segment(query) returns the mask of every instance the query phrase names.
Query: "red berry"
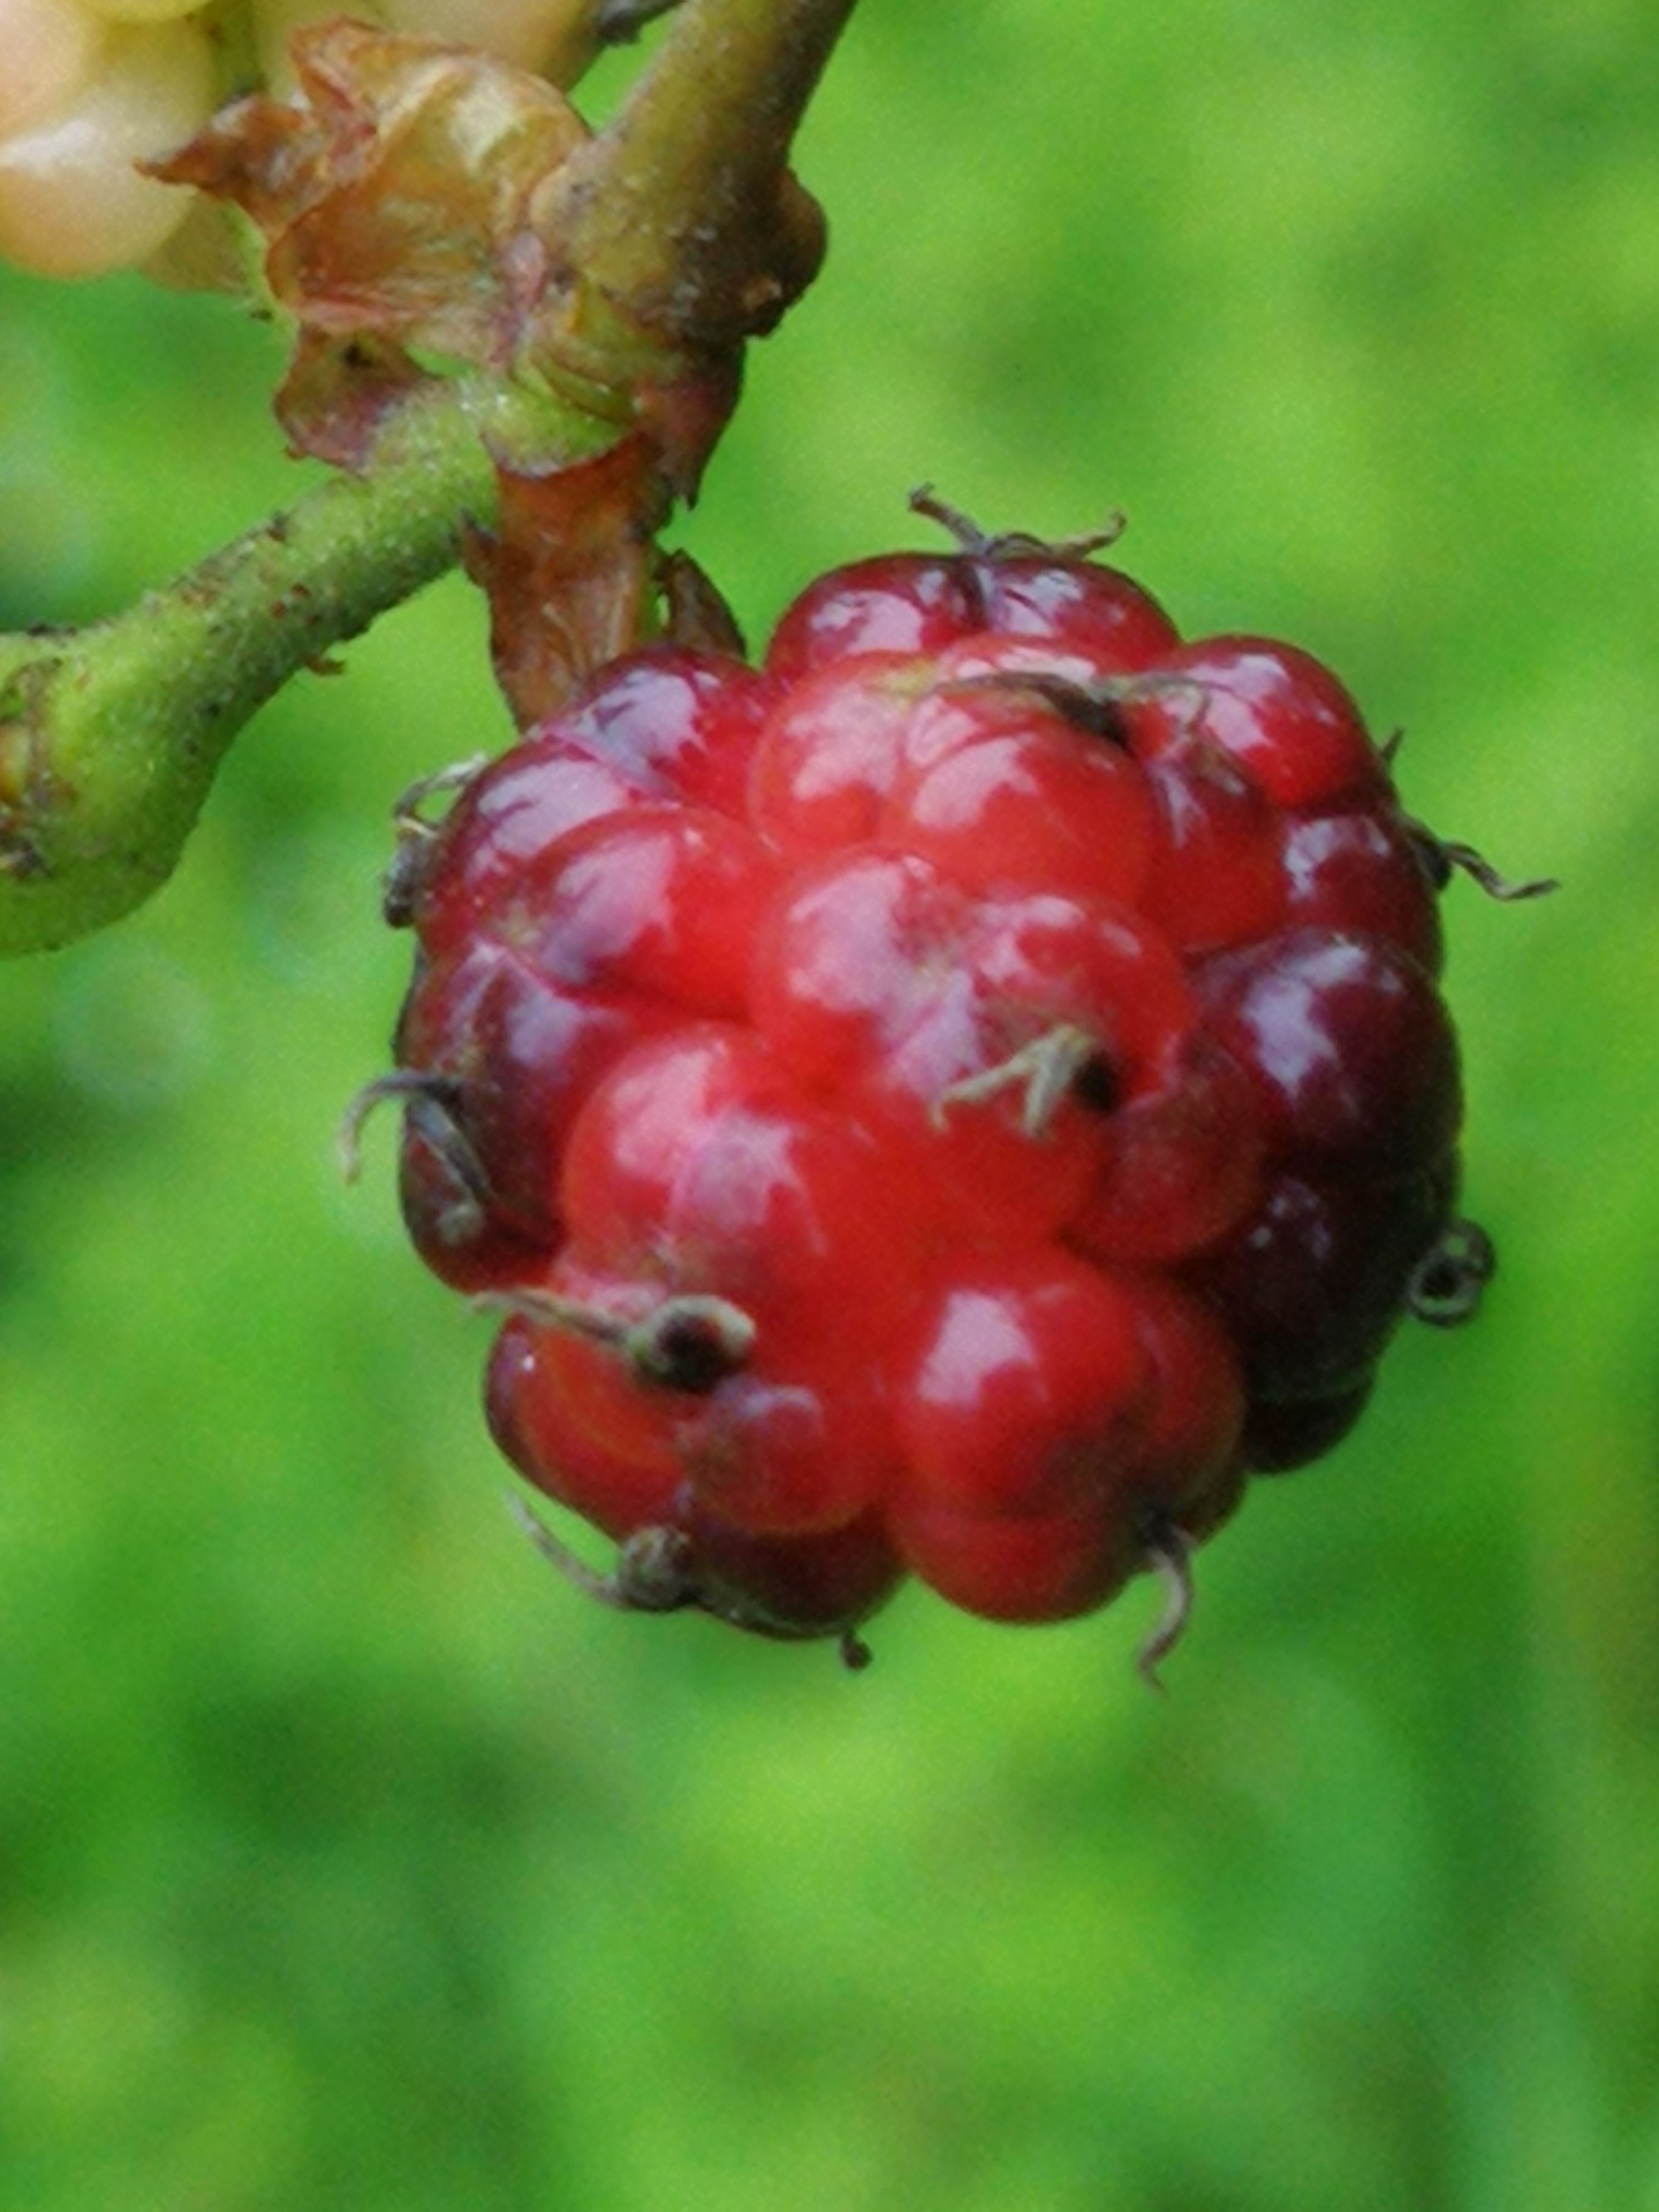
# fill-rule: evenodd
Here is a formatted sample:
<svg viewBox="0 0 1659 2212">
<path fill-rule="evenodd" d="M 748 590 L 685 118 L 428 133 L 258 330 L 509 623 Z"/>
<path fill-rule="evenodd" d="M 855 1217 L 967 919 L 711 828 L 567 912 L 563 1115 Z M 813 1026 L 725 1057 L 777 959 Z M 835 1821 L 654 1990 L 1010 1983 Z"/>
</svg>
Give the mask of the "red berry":
<svg viewBox="0 0 1659 2212">
<path fill-rule="evenodd" d="M 1328 670 L 1299 649 L 1269 640 L 1224 635 L 1179 647 L 1161 659 L 1137 699 L 1123 709 L 1135 751 L 1152 758 L 1202 735 L 1230 752 L 1272 801 L 1286 807 L 1328 806 L 1340 800 L 1380 801 L 1389 794 L 1387 768 L 1369 739 L 1354 701 Z"/>
<path fill-rule="evenodd" d="M 752 998 L 756 1024 L 783 1060 L 881 1133 L 884 1147 L 903 1158 L 927 1207 L 957 1227 L 1020 1237 L 1052 1233 L 1076 1212 L 1104 1161 L 1111 1134 L 1109 1107 L 1159 1085 L 1194 1014 L 1178 964 L 1165 947 L 1123 909 L 1055 897 L 973 901 L 920 858 L 857 849 L 839 861 L 806 872 L 774 907 L 756 945 Z"/>
<path fill-rule="evenodd" d="M 1414 958 L 1430 976 L 1439 975 L 1443 951 L 1437 891 L 1420 842 L 1393 810 L 1371 811 L 1288 818 L 1282 848 L 1285 927 L 1307 926 L 1383 937 Z"/>
<path fill-rule="evenodd" d="M 1224 1519 L 1242 1497 L 1243 1468 L 1239 1446 L 1247 1409 L 1243 1376 L 1237 1348 L 1215 1314 L 1203 1299 L 1159 1274 L 1146 1271 L 1120 1277 L 1133 1299 L 1139 1340 L 1152 1364 L 1152 1386 L 1149 1414 L 1137 1455 L 1134 1492 L 1141 1505 L 1155 1507 L 1194 1537 L 1206 1534 Z"/>
<path fill-rule="evenodd" d="M 913 1500 L 890 1509 L 890 1522 L 907 1566 L 939 1595 L 964 1611 L 997 1620 L 1030 1625 L 1059 1621 L 1095 1610 L 1115 1595 L 1135 1569 L 1139 1553 L 1138 1537 L 1105 1503 L 1091 1504 L 1067 1513 L 1037 1516 L 983 1515 Z"/>
<path fill-rule="evenodd" d="M 723 656 L 659 647 L 615 663 L 580 701 L 473 779 L 435 829 L 406 811 L 395 899 L 421 948 L 386 1091 L 404 1098 L 404 1208 L 419 1251 L 445 1279 L 509 1305 L 486 1385 L 491 1429 L 524 1477 L 619 1545 L 611 1601 L 654 1611 L 691 1606 L 770 1637 L 853 1634 L 908 1571 L 967 1611 L 1011 1622 L 1071 1618 L 1156 1565 L 1173 1593 L 1149 1665 L 1185 1613 L 1188 1553 L 1237 1507 L 1248 1478 L 1317 1459 L 1357 1420 L 1401 1315 L 1459 1319 L 1491 1265 L 1479 1232 L 1452 1223 L 1461 1099 L 1455 1037 L 1436 987 L 1441 942 L 1431 842 L 1404 817 L 1353 702 L 1329 671 L 1295 647 L 1237 635 L 1182 643 L 1154 600 L 1079 549 L 988 538 L 924 501 L 958 538 L 952 553 L 884 556 L 821 578 L 781 618 L 760 675 Z"/>
<path fill-rule="evenodd" d="M 423 945 L 437 952 L 465 940 L 505 891 L 572 828 L 643 801 L 670 799 L 740 815 L 754 743 L 770 695 L 767 686 L 741 662 L 680 648 L 655 647 L 615 661 L 574 704 L 541 724 L 466 784 L 447 817 L 419 857 L 412 917 Z"/>
<path fill-rule="evenodd" d="M 780 617 L 766 655 L 767 672 L 780 682 L 793 684 L 814 669 L 869 653 L 938 654 L 958 639 L 990 634 L 1066 644 L 1124 672 L 1145 667 L 1175 647 L 1177 633 L 1152 596 L 1122 574 L 1092 562 L 1042 551 L 1018 551 L 994 545 L 954 556 L 889 555 L 848 565 L 815 580 Z"/>
<path fill-rule="evenodd" d="M 435 1079 L 431 1103 L 406 1120 L 404 1200 L 416 1245 L 439 1273 L 468 1289 L 495 1275 L 495 1239 L 514 1242 L 550 1251 L 561 1231 L 554 1205 L 557 1164 L 576 1114 L 600 1073 L 638 1041 L 665 1027 L 672 1017 L 659 1000 L 632 992 L 569 989 L 501 945 L 482 939 L 422 969 L 404 1009 L 396 1043 L 399 1062 Z"/>
<path fill-rule="evenodd" d="M 1048 891 L 1134 903 L 1146 885 L 1153 846 L 1155 818 L 1145 778 L 1122 750 L 1100 739 L 1080 742 L 1078 730 L 1039 696 L 994 684 L 969 696 L 981 732 L 959 739 L 940 756 L 908 762 L 896 776 L 873 830 L 882 843 L 928 858 L 962 887 L 980 892 Z"/>
<path fill-rule="evenodd" d="M 1457 1053 L 1449 1019 L 1429 979 L 1415 962 L 1379 938 L 1304 928 L 1207 962 L 1199 979 L 1211 1033 L 1252 1079 L 1271 1157 L 1328 1162 L 1338 1172 L 1378 1175 L 1419 1168 L 1443 1157 L 1455 1137 L 1462 1109 Z"/>
<path fill-rule="evenodd" d="M 431 1115 L 407 1113 L 399 1158 L 399 1201 L 406 1229 L 419 1258 L 447 1285 L 471 1296 L 529 1278 L 545 1262 L 554 1231 L 550 1224 L 539 1236 L 514 1231 L 495 1205 L 469 1150 L 458 1151 L 455 1122 L 441 1106 Z"/>
<path fill-rule="evenodd" d="M 642 803 L 574 829 L 519 872 L 477 927 L 511 946 L 540 973 L 568 988 L 624 988 L 646 991 L 701 1015 L 740 1014 L 746 1004 L 750 940 L 778 878 L 775 859 L 750 830 L 710 810 Z"/>
<path fill-rule="evenodd" d="M 775 629 L 765 658 L 766 672 L 777 683 L 793 687 L 817 669 L 871 653 L 901 655 L 932 654 L 980 626 L 967 564 L 952 556 L 894 554 L 853 563 L 818 578 L 784 611 Z"/>
<path fill-rule="evenodd" d="M 1178 633 L 1151 595 L 1120 572 L 1091 562 L 1036 555 L 995 556 L 980 565 L 985 617 L 981 628 L 996 634 L 1054 643 L 1088 654 L 1115 672 L 1133 672 L 1161 660 L 1176 644 Z"/>
<path fill-rule="evenodd" d="M 1368 1375 L 1355 1385 L 1330 1395 L 1291 1401 L 1255 1401 L 1249 1409 L 1241 1444 L 1242 1457 L 1252 1474 L 1274 1474 L 1292 1471 L 1319 1459 L 1334 1449 L 1355 1426 L 1372 1394 L 1375 1376 Z"/>
<path fill-rule="evenodd" d="M 833 662 L 784 693 L 763 726 L 750 763 L 748 802 L 753 824 L 773 848 L 792 860 L 839 849 L 873 836 L 885 798 L 904 760 L 905 737 L 919 708 L 936 687 L 932 663 L 902 654 L 872 654 L 848 663 Z"/>
<path fill-rule="evenodd" d="M 1179 745 L 1146 764 L 1146 778 L 1157 824 L 1155 844 L 1141 905 L 1145 914 L 1184 955 L 1219 949 L 1266 937 L 1285 925 L 1287 885 L 1282 816 L 1241 768 L 1219 746 L 1202 738 Z M 1297 919 L 1325 919 L 1310 914 Z"/>
<path fill-rule="evenodd" d="M 743 663 L 726 656 L 678 647 L 647 647 L 610 664 L 580 699 L 530 736 L 556 733 L 632 779 L 655 778 L 685 802 L 735 814 L 742 811 L 749 762 L 772 697 L 771 687 Z"/>
<path fill-rule="evenodd" d="M 817 1360 L 798 1348 L 780 1347 L 777 1376 L 767 1375 L 768 1351 L 761 1346 L 753 1369 L 722 1382 L 676 1431 L 675 1447 L 692 1498 L 737 1528 L 757 1534 L 789 1535 L 836 1529 L 884 1502 L 901 1463 L 891 1421 L 868 1364 L 829 1352 Z"/>
<path fill-rule="evenodd" d="M 872 1515 L 828 1532 L 787 1537 L 769 1536 L 730 1525 L 708 1509 L 693 1503 L 681 1513 L 707 1610 L 757 1632 L 785 1638 L 846 1634 L 865 1623 L 893 1595 L 905 1572 L 879 1516 Z"/>
<path fill-rule="evenodd" d="M 434 955 L 467 946 L 498 898 L 514 890 L 523 870 L 580 824 L 665 794 L 665 787 L 649 769 L 629 771 L 574 746 L 566 736 L 556 733 L 522 744 L 498 757 L 465 788 L 431 847 L 422 851 L 412 916 L 422 945 Z"/>
<path fill-rule="evenodd" d="M 1068 1225 L 1068 1241 L 1091 1257 L 1109 1261 L 1173 1261 L 1211 1245 L 1249 1212 L 1259 1194 L 1263 1170 L 1261 1121 L 1249 1078 L 1237 1064 L 1200 1033 L 1161 1081 L 1123 1103 L 1108 1121 L 1105 1144 L 1088 1193 Z"/>
<path fill-rule="evenodd" d="M 746 1001 L 749 939 L 774 880 L 774 862 L 750 832 L 716 813 L 653 803 L 592 819 L 532 852 L 517 869 L 493 874 L 489 906 L 472 915 L 471 931 L 420 969 L 398 1028 L 398 1061 L 440 1079 L 442 1095 L 411 1127 L 405 1175 L 405 1203 L 416 1246 L 446 1279 L 471 1288 L 517 1261 L 513 1243 L 499 1249 L 498 1237 L 551 1248 L 562 1225 L 552 1205 L 560 1157 L 577 1109 L 600 1072 L 635 1042 L 688 1014 L 741 1012 Z M 465 873 L 477 850 L 463 826 L 459 865 Z M 445 876 L 431 878 L 432 894 L 447 913 Z"/>
<path fill-rule="evenodd" d="M 1212 1299 L 1243 1355 L 1253 1394 L 1273 1401 L 1322 1398 L 1348 1390 L 1369 1375 L 1401 1317 L 1411 1277 L 1446 1226 L 1455 1199 L 1455 1175 L 1449 1161 L 1387 1182 L 1326 1183 L 1297 1173 L 1284 1173 L 1269 1184 L 1258 1206 L 1222 1242 L 1192 1264 L 1188 1277 Z"/>
<path fill-rule="evenodd" d="M 956 1264 L 921 1328 L 915 1351 L 896 1375 L 896 1419 L 906 1463 L 899 1498 L 920 1507 L 976 1517 L 1050 1517 L 1115 1500 L 1136 1455 L 1151 1411 L 1153 1371 L 1140 1335 L 1133 1299 L 1104 1272 L 1050 1249 L 1014 1249 Z"/>
<path fill-rule="evenodd" d="M 574 1243 L 589 1260 L 628 1278 L 655 1281 L 672 1290 L 716 1293 L 755 1311 L 764 1346 L 783 1340 L 814 1344 L 830 1323 L 842 1340 L 884 1326 L 890 1300 L 880 1276 L 892 1242 L 913 1219 L 908 1193 L 868 1133 L 808 1097 L 748 1030 L 710 1023 L 678 1028 L 625 1056 L 592 1091 L 564 1150 L 558 1209 Z M 902 1303 L 915 1295 L 907 1275 L 893 1281 L 890 1295 Z"/>
<path fill-rule="evenodd" d="M 679 1481 L 678 1470 L 650 1437 L 635 1438 L 630 1452 L 605 1413 L 617 1408 L 595 1404 L 571 1385 L 582 1378 L 580 1363 L 571 1360 L 573 1352 L 586 1355 L 590 1376 L 601 1389 L 617 1369 L 597 1347 L 514 1316 L 505 1324 L 496 1340 L 486 1377 L 485 1405 L 491 1431 L 503 1453 L 532 1483 L 617 1540 L 672 1518 Z"/>
</svg>

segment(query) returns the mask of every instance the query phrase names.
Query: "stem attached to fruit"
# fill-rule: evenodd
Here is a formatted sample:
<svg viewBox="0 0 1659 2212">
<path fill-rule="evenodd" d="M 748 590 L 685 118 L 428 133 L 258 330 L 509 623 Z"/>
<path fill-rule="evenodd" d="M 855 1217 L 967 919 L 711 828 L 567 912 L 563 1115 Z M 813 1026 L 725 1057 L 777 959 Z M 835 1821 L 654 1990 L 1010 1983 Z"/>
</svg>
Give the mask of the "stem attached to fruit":
<svg viewBox="0 0 1659 2212">
<path fill-rule="evenodd" d="M 527 1286 L 480 1293 L 474 1302 L 480 1310 L 506 1311 L 541 1328 L 567 1331 L 617 1353 L 638 1382 L 701 1395 L 744 1364 L 753 1347 L 757 1329 L 752 1317 L 727 1298 L 698 1292 L 667 1293 L 642 1314 L 630 1320 L 539 1287 Z"/>
<path fill-rule="evenodd" d="M 613 1609 L 628 1612 L 667 1613 L 683 1610 L 698 1603 L 689 1540 L 680 1531 L 652 1526 L 638 1531 L 620 1547 L 616 1566 L 609 1574 L 599 1574 L 560 1541 L 516 1493 L 507 1494 L 507 1507 L 536 1549 L 563 1576 L 589 1596 Z"/>
</svg>

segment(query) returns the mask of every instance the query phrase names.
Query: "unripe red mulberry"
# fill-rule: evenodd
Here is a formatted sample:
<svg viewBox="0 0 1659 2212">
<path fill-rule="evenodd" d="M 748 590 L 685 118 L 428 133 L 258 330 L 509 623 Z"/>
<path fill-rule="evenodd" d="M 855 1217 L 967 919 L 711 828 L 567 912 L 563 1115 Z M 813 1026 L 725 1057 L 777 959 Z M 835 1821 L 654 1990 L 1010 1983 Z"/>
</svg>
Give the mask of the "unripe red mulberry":
<svg viewBox="0 0 1659 2212">
<path fill-rule="evenodd" d="M 1297 648 L 1241 635 L 1182 643 L 1154 600 L 1082 550 L 985 539 L 961 526 L 955 554 L 883 556 L 819 579 L 782 617 L 761 667 L 659 646 L 614 663 L 577 702 L 474 776 L 438 828 L 408 823 L 393 905 L 418 942 L 417 975 L 398 1030 L 405 1208 L 418 1249 L 441 1275 L 510 1307 L 489 1374 L 490 1424 L 520 1472 L 622 1546 L 612 1597 L 654 1610 L 690 1603 L 769 1634 L 851 1634 L 907 1570 L 966 1608 L 1000 1620 L 1049 1621 L 1096 1607 L 1149 1565 L 1184 1587 L 1186 1553 L 1233 1510 L 1248 1477 L 1316 1458 L 1358 1419 L 1385 1343 L 1412 1303 L 1438 1321 L 1472 1303 L 1490 1248 L 1453 1219 L 1461 1099 L 1455 1036 L 1439 993 L 1441 852 L 1398 808 L 1389 766 L 1338 679 Z"/>
</svg>

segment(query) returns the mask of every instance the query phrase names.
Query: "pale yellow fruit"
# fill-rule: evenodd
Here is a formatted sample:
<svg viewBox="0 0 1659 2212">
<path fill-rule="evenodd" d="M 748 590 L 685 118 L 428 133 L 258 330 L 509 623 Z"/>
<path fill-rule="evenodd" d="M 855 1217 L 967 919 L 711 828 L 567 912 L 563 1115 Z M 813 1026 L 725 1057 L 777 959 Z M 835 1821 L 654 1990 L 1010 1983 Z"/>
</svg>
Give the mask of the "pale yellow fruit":
<svg viewBox="0 0 1659 2212">
<path fill-rule="evenodd" d="M 501 59 L 529 70 L 546 70 L 559 62 L 568 46 L 591 44 L 585 27 L 592 11 L 591 0 L 383 0 L 383 12 L 395 28 L 430 34 L 453 43 L 477 46 Z"/>
<path fill-rule="evenodd" d="M 257 0 L 254 12 L 259 62 L 267 84 L 272 91 L 286 95 L 294 92 L 295 78 L 288 52 L 288 36 L 295 27 L 345 15 L 356 21 L 372 24 L 380 21 L 383 11 L 368 0 L 353 0 L 353 4 L 343 4 L 343 0 Z"/>
<path fill-rule="evenodd" d="M 0 142 L 0 255 L 42 273 L 63 276 L 91 274 L 141 261 L 161 246 L 190 209 L 191 194 L 137 174 L 134 162 L 167 153 L 190 137 L 210 113 L 215 100 L 215 63 L 206 37 L 198 24 L 180 21 L 112 32 L 100 73 L 69 105 L 32 127 Z"/>
<path fill-rule="evenodd" d="M 103 17 L 117 21 L 150 22 L 170 21 L 200 10 L 204 0 L 86 0 Z"/>
<path fill-rule="evenodd" d="M 0 140 L 71 101 L 96 70 L 105 34 L 98 19 L 74 0 L 0 0 Z"/>
<path fill-rule="evenodd" d="M 287 46 L 289 33 L 298 26 L 347 13 L 356 20 L 479 49 L 513 65 L 549 75 L 560 83 L 571 82 L 591 57 L 595 43 L 589 27 L 594 0 L 356 0 L 347 8 L 341 0 L 256 0 L 255 15 L 260 62 L 270 88 L 284 94 L 293 92 L 295 78 Z"/>
</svg>

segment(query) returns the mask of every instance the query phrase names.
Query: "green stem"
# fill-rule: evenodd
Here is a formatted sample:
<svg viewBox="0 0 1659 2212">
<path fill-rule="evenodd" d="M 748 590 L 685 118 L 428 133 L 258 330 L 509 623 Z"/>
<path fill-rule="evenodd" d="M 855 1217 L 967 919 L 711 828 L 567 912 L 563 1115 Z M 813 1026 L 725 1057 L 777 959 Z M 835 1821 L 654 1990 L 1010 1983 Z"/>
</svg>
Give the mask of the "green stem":
<svg viewBox="0 0 1659 2212">
<path fill-rule="evenodd" d="M 823 70 L 851 13 L 855 0 L 684 0 L 659 46 L 605 132 L 569 164 L 563 240 L 574 266 L 633 319 L 672 337 L 720 344 L 767 327 L 814 275 L 823 240 L 816 207 L 787 179 L 787 149 Z"/>
<path fill-rule="evenodd" d="M 489 444 L 581 455 L 616 434 L 574 410 L 478 380 L 443 385 L 401 412 L 368 474 L 332 477 L 281 514 L 118 616 L 75 632 L 0 638 L 0 955 L 53 948 L 119 917 L 150 894 L 170 873 L 226 747 L 247 719 L 292 676 L 453 564 L 464 522 L 491 519 L 496 492 Z"/>
</svg>

